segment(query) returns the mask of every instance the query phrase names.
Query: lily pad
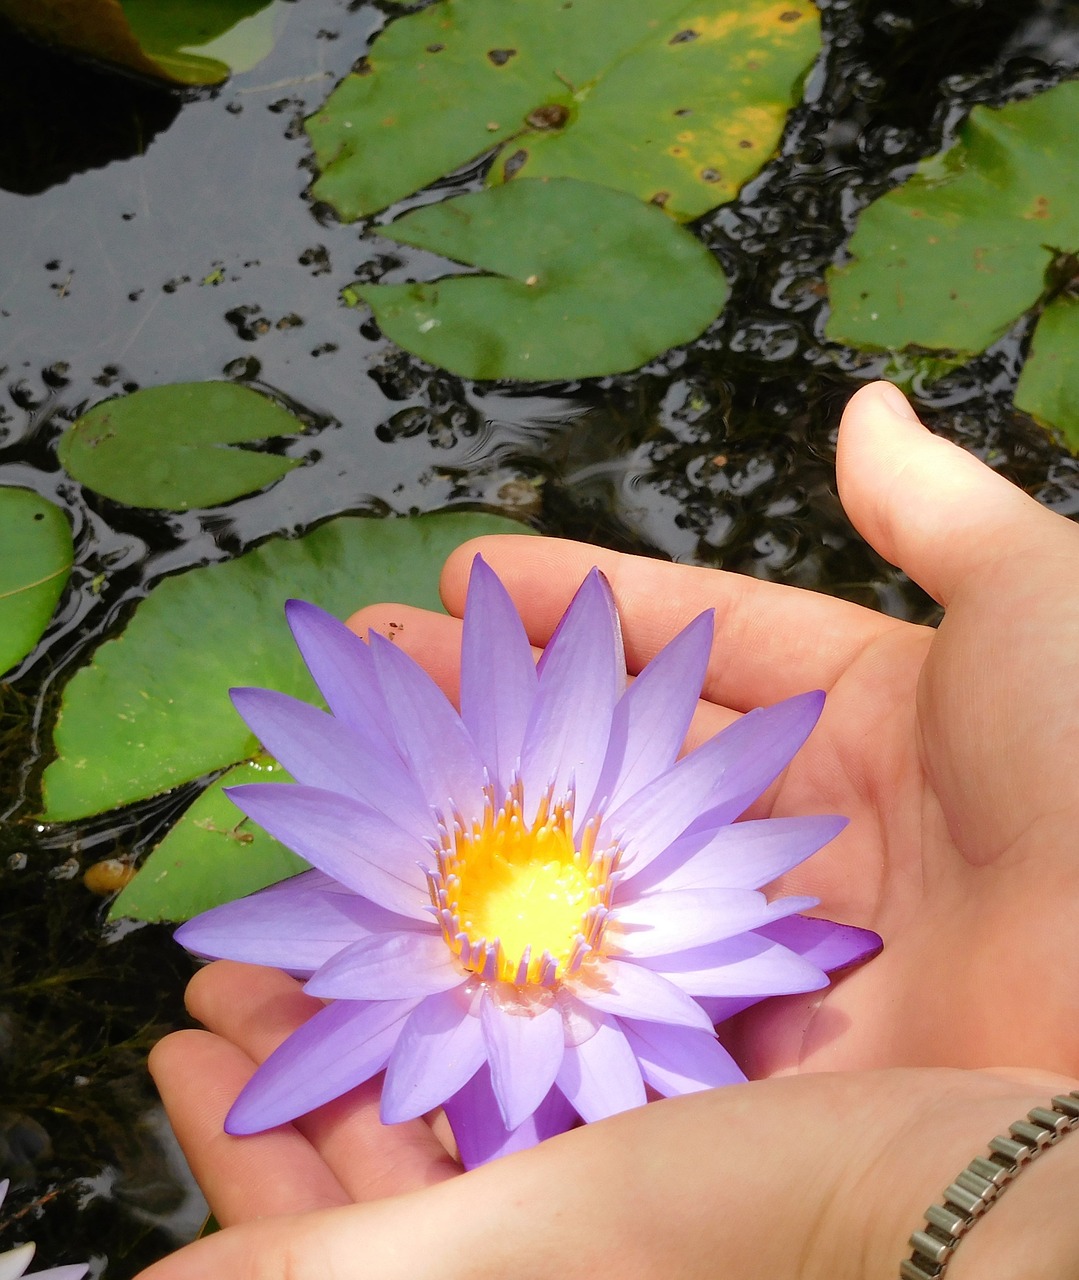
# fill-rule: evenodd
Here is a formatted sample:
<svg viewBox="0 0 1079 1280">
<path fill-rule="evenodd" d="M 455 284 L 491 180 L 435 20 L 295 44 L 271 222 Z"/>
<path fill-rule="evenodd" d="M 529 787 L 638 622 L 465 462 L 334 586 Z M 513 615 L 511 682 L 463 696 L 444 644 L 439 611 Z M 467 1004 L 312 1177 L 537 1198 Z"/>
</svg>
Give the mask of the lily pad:
<svg viewBox="0 0 1079 1280">
<path fill-rule="evenodd" d="M 438 570 L 451 549 L 470 537 L 495 532 L 527 532 L 516 522 L 480 513 L 450 513 L 406 519 L 336 518 L 299 539 L 275 538 L 233 561 L 192 570 L 161 582 L 137 607 L 123 634 L 99 646 L 91 663 L 77 671 L 65 689 L 53 739 L 57 757 L 44 774 L 45 820 L 71 820 L 127 804 L 256 757 L 260 747 L 228 702 L 228 688 L 238 685 L 266 686 L 307 699 L 316 695 L 284 621 L 283 605 L 290 596 L 308 599 L 342 618 L 369 601 L 386 600 L 438 608 Z"/>
<path fill-rule="evenodd" d="M 6 672 L 33 650 L 44 631 L 70 575 L 74 557 L 72 534 L 68 519 L 61 509 L 30 491 L 18 488 L 0 488 L 0 612 L 0 674 Z"/>
<path fill-rule="evenodd" d="M 651 206 L 610 188 L 566 178 L 519 181 L 415 210 L 382 230 L 388 238 L 435 252 L 491 274 L 450 276 L 429 283 L 350 286 L 351 296 L 369 303 L 383 332 L 405 349 L 467 378 L 545 380 L 593 376 L 635 369 L 663 351 L 696 338 L 723 307 L 729 289 L 717 261 L 696 238 Z"/>
<path fill-rule="evenodd" d="M 494 148 L 504 148 L 489 173 L 492 184 L 512 175 L 585 177 L 661 205 L 677 220 L 690 220 L 731 198 L 776 148 L 788 110 L 801 97 L 801 83 L 820 46 L 819 14 L 807 0 L 621 0 L 614 12 L 609 0 L 446 0 L 388 24 L 359 70 L 345 79 L 307 124 L 320 174 L 311 191 L 348 220 L 372 214 Z"/>
<path fill-rule="evenodd" d="M 826 332 L 832 340 L 865 347 L 899 349 L 907 346 L 972 354 L 983 350 L 1001 337 L 1045 293 L 1047 272 L 1058 254 L 1079 251 L 1079 170 L 1074 163 L 1074 139 L 1079 128 L 1079 81 L 1072 80 L 1033 98 L 998 109 L 975 107 L 952 149 L 923 163 L 906 183 L 864 209 L 849 245 L 850 262 L 828 272 L 831 311 Z"/>
<path fill-rule="evenodd" d="M 64 433 L 59 446 L 59 458 L 69 474 L 93 490 L 131 506 L 177 510 L 218 505 L 272 484 L 299 463 L 295 460 L 226 445 L 297 434 L 304 430 L 303 423 L 264 395 L 235 383 L 210 381 L 152 387 L 100 403 L 83 415 Z"/>
<path fill-rule="evenodd" d="M 1048 427 L 1060 430 L 1072 451 L 1079 453 L 1079 298 L 1065 294 L 1055 299 L 1047 306 L 1038 323 L 1027 359 L 1023 366 L 1015 394 L 1015 405 Z"/>
<path fill-rule="evenodd" d="M 123 889 L 110 908 L 110 919 L 126 917 L 150 921 L 182 921 L 222 903 L 231 901 L 305 870 L 308 864 L 259 827 L 245 818 L 224 794 L 225 787 L 256 781 L 288 781 L 288 775 L 276 762 L 264 757 L 238 765 L 211 784 L 183 815 L 144 862 L 135 878 Z"/>
<path fill-rule="evenodd" d="M 36 38 L 144 75 L 183 85 L 208 85 L 223 82 L 232 72 L 248 69 L 268 54 L 273 46 L 278 0 L 77 0 L 0 0 L 0 13 Z"/>
</svg>

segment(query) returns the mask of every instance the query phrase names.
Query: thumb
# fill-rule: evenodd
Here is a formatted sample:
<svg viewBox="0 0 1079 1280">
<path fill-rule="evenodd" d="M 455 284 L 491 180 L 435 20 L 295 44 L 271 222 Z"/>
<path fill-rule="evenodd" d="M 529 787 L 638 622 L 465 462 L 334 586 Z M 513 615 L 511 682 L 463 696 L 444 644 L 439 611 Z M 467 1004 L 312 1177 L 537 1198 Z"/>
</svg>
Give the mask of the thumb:
<svg viewBox="0 0 1079 1280">
<path fill-rule="evenodd" d="M 947 603 L 964 580 L 1005 554 L 1043 547 L 1047 538 L 1076 540 L 1071 527 L 957 445 L 931 434 L 919 421 L 902 393 L 889 383 L 877 382 L 856 391 L 843 414 L 837 448 L 837 477 L 842 504 L 856 528 L 881 555 L 899 567 L 940 603 Z"/>
</svg>

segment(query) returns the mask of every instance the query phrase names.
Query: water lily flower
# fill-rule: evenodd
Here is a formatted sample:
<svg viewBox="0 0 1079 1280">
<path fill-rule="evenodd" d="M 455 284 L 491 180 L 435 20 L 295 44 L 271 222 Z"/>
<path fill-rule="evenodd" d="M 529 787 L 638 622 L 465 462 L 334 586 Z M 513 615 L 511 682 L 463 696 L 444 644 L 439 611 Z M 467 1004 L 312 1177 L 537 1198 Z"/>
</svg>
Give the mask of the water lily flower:
<svg viewBox="0 0 1079 1280">
<path fill-rule="evenodd" d="M 35 1253 L 35 1245 L 29 1242 L 0 1255 L 0 1280 L 18 1280 L 25 1275 Z M 28 1280 L 83 1280 L 89 1270 L 88 1264 L 74 1264 L 50 1268 L 45 1271 L 32 1273 Z M 10 1184 L 8 1179 L 0 1180 L 0 1206 L 2 1206 Z"/>
<path fill-rule="evenodd" d="M 819 989 L 830 970 L 851 964 L 880 948 L 876 934 L 801 915 L 816 899 L 766 896 L 760 888 L 805 859 L 843 829 L 844 819 L 824 815 L 734 822 L 783 770 L 817 722 L 824 695 L 814 691 L 750 713 L 680 759 L 712 646 L 712 615 L 698 616 L 628 685 L 619 622 L 609 585 L 596 569 L 584 580 L 537 665 L 519 616 L 497 576 L 478 556 L 473 565 L 463 626 L 460 714 L 417 663 L 376 633 L 365 642 L 314 605 L 290 601 L 287 620 L 330 712 L 266 689 L 234 689 L 234 704 L 260 740 L 297 781 L 236 786 L 228 793 L 243 812 L 311 863 L 313 869 L 240 901 L 212 909 L 178 929 L 178 940 L 199 955 L 276 966 L 306 979 L 305 991 L 328 1002 L 261 1065 L 228 1114 L 226 1130 L 237 1135 L 289 1122 L 385 1070 L 380 1113 L 386 1123 L 410 1120 L 444 1104 L 466 1167 L 644 1102 L 648 1088 L 668 1096 L 743 1080 L 744 1075 L 716 1038 L 713 1024 L 767 996 Z"/>
</svg>

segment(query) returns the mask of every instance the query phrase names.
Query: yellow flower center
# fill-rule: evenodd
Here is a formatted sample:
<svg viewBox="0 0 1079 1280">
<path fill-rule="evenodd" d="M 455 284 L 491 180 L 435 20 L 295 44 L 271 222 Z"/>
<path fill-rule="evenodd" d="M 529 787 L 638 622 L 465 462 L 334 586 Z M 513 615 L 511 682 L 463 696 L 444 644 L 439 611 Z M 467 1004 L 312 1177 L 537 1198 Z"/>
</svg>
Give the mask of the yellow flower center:
<svg viewBox="0 0 1079 1280">
<path fill-rule="evenodd" d="M 552 805 L 550 794 L 545 795 L 532 822 L 524 820 L 522 787 L 516 783 L 498 809 L 489 790 L 482 819 L 468 828 L 460 821 L 441 825 L 437 872 L 429 873 L 432 897 L 445 939 L 463 967 L 491 981 L 551 987 L 573 972 L 599 947 L 609 909 L 617 849 L 596 854 L 594 847 L 599 818 L 590 819 L 577 843 L 573 838 L 573 798 Z"/>
</svg>

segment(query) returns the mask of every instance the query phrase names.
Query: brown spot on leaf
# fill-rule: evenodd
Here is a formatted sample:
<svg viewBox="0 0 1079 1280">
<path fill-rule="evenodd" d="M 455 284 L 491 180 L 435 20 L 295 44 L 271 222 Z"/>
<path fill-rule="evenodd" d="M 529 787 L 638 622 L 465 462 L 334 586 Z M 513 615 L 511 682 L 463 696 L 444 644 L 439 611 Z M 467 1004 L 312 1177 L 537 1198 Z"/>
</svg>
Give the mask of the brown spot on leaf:
<svg viewBox="0 0 1079 1280">
<path fill-rule="evenodd" d="M 433 54 L 443 51 L 445 49 L 445 45 L 441 43 L 433 43 L 426 46 L 426 51 Z"/>
<path fill-rule="evenodd" d="M 791 23 L 798 22 L 802 16 L 800 12 L 793 10 L 783 11 L 779 16 L 779 21 L 786 23 Z"/>
<path fill-rule="evenodd" d="M 690 28 L 686 28 L 676 33 L 668 42 L 671 45 L 675 45 L 687 43 L 694 41 L 699 37 L 700 33 Z"/>
<path fill-rule="evenodd" d="M 710 167 L 700 170 L 700 176 L 702 180 L 708 183 L 715 183 L 722 180 L 722 175 L 720 171 Z"/>
<path fill-rule="evenodd" d="M 1044 219 L 1048 218 L 1050 214 L 1049 201 L 1048 197 L 1041 195 L 1036 198 L 1032 209 L 1024 215 L 1028 219 Z"/>
<path fill-rule="evenodd" d="M 653 194 L 650 199 L 651 204 L 661 207 L 665 206 L 670 198 L 670 192 L 664 190 L 660 190 Z"/>
<path fill-rule="evenodd" d="M 487 56 L 489 60 L 494 66 L 499 67 L 504 66 L 511 58 L 517 54 L 517 49 L 492 49 L 487 52 Z"/>
<path fill-rule="evenodd" d="M 683 117 L 692 114 L 692 108 L 677 108 L 673 113 L 677 117 Z"/>
<path fill-rule="evenodd" d="M 532 109 L 525 117 L 525 121 L 530 127 L 540 130 L 550 130 L 563 128 L 570 115 L 568 108 L 559 103 L 547 103 Z"/>
<path fill-rule="evenodd" d="M 742 149 L 751 149 L 754 145 L 752 141 L 748 139 L 741 139 L 737 145 Z"/>
<path fill-rule="evenodd" d="M 519 149 L 506 159 L 503 166 L 503 173 L 504 179 L 509 180 L 520 170 L 527 160 L 528 156 L 527 150 L 523 149 Z"/>
</svg>

